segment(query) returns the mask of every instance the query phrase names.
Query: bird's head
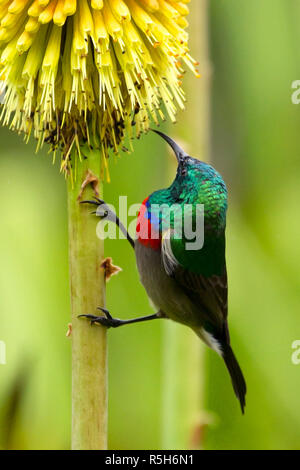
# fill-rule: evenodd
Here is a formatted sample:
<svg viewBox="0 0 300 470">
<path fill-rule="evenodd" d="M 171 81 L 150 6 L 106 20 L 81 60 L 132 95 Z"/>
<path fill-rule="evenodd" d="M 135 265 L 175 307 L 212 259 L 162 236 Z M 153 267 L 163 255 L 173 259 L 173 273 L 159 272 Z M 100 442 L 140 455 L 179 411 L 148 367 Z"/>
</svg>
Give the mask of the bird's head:
<svg viewBox="0 0 300 470">
<path fill-rule="evenodd" d="M 227 189 L 221 175 L 211 166 L 206 163 L 194 158 L 190 156 L 175 142 L 169 137 L 161 132 L 155 130 L 171 147 L 175 154 L 178 164 L 176 177 L 170 187 L 164 190 L 156 192 L 152 198 L 152 202 L 156 199 L 160 200 L 163 198 L 170 203 L 175 204 L 204 204 L 205 208 L 205 217 L 207 222 L 207 226 L 215 226 L 223 228 L 225 226 L 227 205 Z"/>
</svg>

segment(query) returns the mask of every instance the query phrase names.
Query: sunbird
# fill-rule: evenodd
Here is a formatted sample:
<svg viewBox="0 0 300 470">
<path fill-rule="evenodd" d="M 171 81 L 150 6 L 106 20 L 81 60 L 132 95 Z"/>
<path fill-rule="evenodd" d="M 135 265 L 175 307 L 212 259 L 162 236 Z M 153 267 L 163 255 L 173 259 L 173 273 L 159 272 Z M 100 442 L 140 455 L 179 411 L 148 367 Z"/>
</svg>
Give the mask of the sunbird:
<svg viewBox="0 0 300 470">
<path fill-rule="evenodd" d="M 214 350 L 223 358 L 230 375 L 234 391 L 239 401 L 243 414 L 245 406 L 246 384 L 243 374 L 231 347 L 228 325 L 228 290 L 225 248 L 225 238 L 227 206 L 227 188 L 220 174 L 211 166 L 188 155 L 169 137 L 161 132 L 155 131 L 170 145 L 174 152 L 178 163 L 176 176 L 170 187 L 156 191 L 144 200 L 141 206 L 137 221 L 136 237 L 133 239 L 117 216 L 103 200 L 97 198 L 91 201 L 83 201 L 97 206 L 96 214 L 100 217 L 115 222 L 125 235 L 135 251 L 137 266 L 141 281 L 152 303 L 157 310 L 155 314 L 128 320 L 114 319 L 106 308 L 98 307 L 106 316 L 80 315 L 91 320 L 92 324 L 98 323 L 109 328 L 114 328 L 129 324 L 157 319 L 170 319 L 192 328 L 205 344 Z M 191 241 L 191 237 L 196 237 L 198 232 L 198 240 Z M 198 224 L 201 230 L 196 230 Z"/>
</svg>

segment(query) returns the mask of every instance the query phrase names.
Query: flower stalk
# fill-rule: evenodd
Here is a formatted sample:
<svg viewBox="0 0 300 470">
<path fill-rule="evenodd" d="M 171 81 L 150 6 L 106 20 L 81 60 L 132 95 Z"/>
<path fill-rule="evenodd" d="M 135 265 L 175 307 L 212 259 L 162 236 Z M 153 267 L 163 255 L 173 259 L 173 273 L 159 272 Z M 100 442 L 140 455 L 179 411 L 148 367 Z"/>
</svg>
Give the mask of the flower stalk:
<svg viewBox="0 0 300 470">
<path fill-rule="evenodd" d="M 95 314 L 98 306 L 105 306 L 105 290 L 104 269 L 100 267 L 104 257 L 104 249 L 103 242 L 97 238 L 96 233 L 97 218 L 90 215 L 90 210 L 86 205 L 80 204 L 80 197 L 91 198 L 102 189 L 99 182 L 100 164 L 98 153 L 91 151 L 86 147 L 82 151 L 85 158 L 78 167 L 76 180 L 72 182 L 70 177 L 67 182 L 68 200 L 69 237 L 70 285 L 71 289 L 72 331 L 72 448 L 78 450 L 107 449 L 107 358 L 106 329 L 100 326 L 91 327 L 90 323 L 77 317 L 81 314 Z"/>
</svg>

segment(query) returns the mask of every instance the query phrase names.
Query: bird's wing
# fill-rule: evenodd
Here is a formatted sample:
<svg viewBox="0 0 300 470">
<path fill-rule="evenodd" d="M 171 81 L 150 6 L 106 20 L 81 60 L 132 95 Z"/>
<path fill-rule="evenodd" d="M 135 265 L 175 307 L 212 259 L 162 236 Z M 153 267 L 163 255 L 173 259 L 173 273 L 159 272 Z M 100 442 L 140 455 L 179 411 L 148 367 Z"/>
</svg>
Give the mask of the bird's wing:
<svg viewBox="0 0 300 470">
<path fill-rule="evenodd" d="M 228 294 L 226 265 L 225 260 L 225 244 L 224 247 L 223 262 L 217 272 L 212 272 L 206 273 L 203 265 L 203 258 L 201 250 L 189 253 L 190 260 L 185 251 L 185 240 L 174 240 L 171 229 L 164 234 L 162 241 L 162 263 L 167 274 L 175 280 L 191 299 L 199 305 L 199 308 L 211 326 L 223 330 L 227 317 L 227 300 Z M 182 254 L 179 261 L 174 252 L 174 243 L 180 246 Z M 191 269 L 190 259 L 193 259 L 193 265 L 196 269 Z M 210 256 L 212 257 L 216 256 L 214 252 Z"/>
</svg>

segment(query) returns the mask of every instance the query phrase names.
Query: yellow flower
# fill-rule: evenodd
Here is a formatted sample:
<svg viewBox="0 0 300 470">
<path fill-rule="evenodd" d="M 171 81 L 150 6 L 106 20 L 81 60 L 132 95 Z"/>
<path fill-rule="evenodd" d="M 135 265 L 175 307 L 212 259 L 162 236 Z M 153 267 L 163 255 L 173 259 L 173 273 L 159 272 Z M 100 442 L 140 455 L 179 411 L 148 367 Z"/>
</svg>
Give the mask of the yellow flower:
<svg viewBox="0 0 300 470">
<path fill-rule="evenodd" d="M 1 111 L 1 122 L 13 129 L 28 136 L 33 132 L 39 147 L 45 142 L 50 143 L 53 150 L 61 150 L 62 168 L 67 171 L 70 167 L 70 155 L 74 143 L 80 153 L 80 144 L 84 142 L 101 149 L 105 157 L 110 147 L 117 152 L 125 136 L 133 138 L 132 128 L 134 124 L 137 136 L 148 130 L 151 118 L 156 124 L 167 114 L 175 122 L 176 109 L 184 107 L 184 94 L 181 88 L 183 62 L 197 74 L 195 61 L 190 57 L 188 50 L 188 36 L 185 30 L 188 0 L 0 0 L 0 93 L 4 91 L 4 99 Z"/>
</svg>

